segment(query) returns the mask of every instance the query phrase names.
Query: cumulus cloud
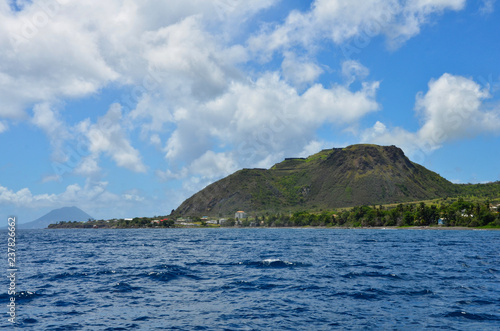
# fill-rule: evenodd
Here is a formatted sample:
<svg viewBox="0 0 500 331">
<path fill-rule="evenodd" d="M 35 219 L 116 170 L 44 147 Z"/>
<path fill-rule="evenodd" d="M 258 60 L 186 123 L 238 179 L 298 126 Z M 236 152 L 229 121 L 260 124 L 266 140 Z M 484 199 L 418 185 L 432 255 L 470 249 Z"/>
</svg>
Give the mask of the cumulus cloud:
<svg viewBox="0 0 500 331">
<path fill-rule="evenodd" d="M 432 146 L 439 146 L 443 141 L 469 137 L 483 131 L 487 131 L 491 130 L 489 122 L 495 114 L 482 109 L 483 101 L 490 96 L 488 91 L 472 80 L 464 77 L 445 74 L 438 79 L 430 81 L 428 92 L 424 95 L 420 93 L 417 97 L 416 104 L 416 109 L 425 122 L 419 132 L 420 137 L 426 141 Z"/>
<path fill-rule="evenodd" d="M 379 106 L 375 99 L 378 82 L 364 83 L 359 91 L 351 91 L 343 85 L 334 85 L 330 89 L 316 83 L 301 94 L 294 88 L 281 79 L 277 73 L 268 73 L 252 83 L 241 82 L 232 84 L 228 91 L 215 100 L 208 102 L 197 108 L 186 110 L 187 115 L 177 122 L 177 128 L 170 137 L 165 146 L 166 158 L 171 161 L 182 159 L 190 166 L 189 170 L 211 172 L 218 175 L 227 174 L 233 169 L 251 166 L 270 166 L 284 155 L 297 154 L 314 138 L 316 129 L 325 123 L 339 126 L 354 123 L 367 114 L 378 110 Z M 231 151 L 220 154 L 202 152 L 210 149 L 212 144 Z M 223 160 L 224 168 L 218 160 Z"/>
<path fill-rule="evenodd" d="M 16 192 L 0 185 L 0 204 L 5 204 L 19 206 L 27 206 L 36 202 L 37 203 L 43 202 L 47 203 L 51 203 L 55 201 L 57 195 L 51 194 L 52 195 L 47 194 L 37 195 L 34 196 L 28 188 L 24 188 Z"/>
<path fill-rule="evenodd" d="M 145 56 L 149 63 L 158 71 L 169 76 L 164 82 L 166 90 L 172 92 L 171 97 L 185 96 L 190 95 L 202 100 L 221 93 L 227 85 L 227 76 L 230 69 L 223 60 L 223 50 L 219 49 L 211 36 L 204 32 L 197 17 L 189 17 L 178 23 L 148 34 L 144 37 L 148 50 Z"/>
<path fill-rule="evenodd" d="M 177 171 L 185 166 L 195 171 L 194 161 L 208 157 L 207 151 L 219 149 L 232 151 L 225 154 L 236 166 L 273 162 L 268 156 L 283 152 L 290 139 L 298 144 L 295 152 L 300 152 L 312 139 L 313 133 L 324 121 L 337 124 L 350 123 L 379 108 L 375 98 L 378 82 L 365 82 L 361 90 L 352 92 L 348 87 L 338 86 L 327 88 L 315 83 L 324 70 L 311 58 L 297 55 L 288 50 L 281 66 L 282 78 L 275 73 L 257 73 L 250 79 L 239 66 L 252 59 L 253 54 L 244 43 L 235 43 L 217 28 L 216 22 L 237 26 L 262 10 L 272 6 L 278 1 L 215 1 L 187 0 L 182 3 L 146 1 L 139 3 L 113 0 L 97 4 L 85 4 L 75 1 L 55 1 L 49 4 L 39 1 L 28 2 L 16 13 L 7 5 L 0 6 L 0 46 L 7 51 L 1 54 L 0 81 L 1 117 L 23 118 L 26 109 L 33 107 L 33 123 L 42 129 L 56 147 L 80 134 L 88 140 L 88 153 L 79 156 L 78 164 L 71 167 L 74 174 L 85 176 L 94 175 L 100 171 L 99 161 L 102 154 L 109 155 L 118 166 L 138 172 L 147 170 L 139 151 L 132 146 L 124 124 L 140 129 L 142 138 L 158 147 L 162 145 L 168 164 L 179 164 Z M 113 107 L 93 125 L 89 119 L 72 128 L 61 121 L 60 112 L 69 110 L 56 110 L 53 105 L 66 98 L 79 98 L 96 93 L 110 84 L 133 87 L 117 102 L 123 106 L 120 112 Z M 342 4 L 340 9 L 331 8 L 332 3 L 319 0 L 314 3 L 309 16 L 294 11 L 287 20 L 291 27 L 317 22 L 328 24 L 345 14 L 351 4 Z M 275 119 L 286 114 L 301 121 L 301 125 L 287 122 L 286 130 L 276 133 L 281 124 Z M 349 35 L 342 26 L 361 22 L 358 17 L 354 22 L 333 27 Z M 359 70 L 350 72 L 361 80 L 366 77 Z M 244 154 L 247 161 L 237 160 Z M 292 36 L 284 34 L 284 41 Z"/>
<path fill-rule="evenodd" d="M 115 161 L 118 166 L 123 167 L 136 172 L 145 172 L 146 168 L 141 159 L 139 151 L 133 148 L 125 133 L 127 131 L 121 126 L 122 118 L 121 106 L 117 104 L 112 105 L 107 114 L 99 118 L 96 124 L 91 124 L 89 120 L 80 123 L 79 128 L 82 134 L 87 137 L 89 144 L 90 157 L 86 157 L 78 170 L 84 173 L 94 171 L 97 166 L 95 161 L 101 153 L 105 153 Z"/>
<path fill-rule="evenodd" d="M 1 6 L 0 11 L 0 46 L 4 51 L 1 57 L 2 65 L 0 69 L 0 98 L 3 104 L 0 108 L 0 116 L 10 118 L 22 118 L 26 116 L 25 109 L 34 103 L 51 101 L 60 98 L 85 96 L 96 91 L 108 82 L 112 81 L 118 77 L 117 73 L 106 63 L 96 43 L 93 35 L 79 28 L 69 13 L 76 8 L 70 2 L 63 5 L 55 1 L 49 6 L 47 2 L 35 1 L 25 5 L 21 11 L 14 12 L 7 6 Z"/>
<path fill-rule="evenodd" d="M 210 150 L 194 161 L 190 167 L 192 172 L 198 174 L 203 177 L 211 179 L 217 177 L 221 177 L 238 170 L 237 165 L 235 161 L 229 153 L 216 153 Z"/>
<path fill-rule="evenodd" d="M 250 17 L 261 10 L 273 5 L 276 1 L 231 1 L 219 0 L 213 1 L 195 0 L 158 2 L 152 0 L 123 2 L 114 0 L 96 3 L 83 3 L 76 1 L 46 1 L 36 0 L 19 6 L 21 10 L 15 11 L 4 1 L 0 7 L 0 47 L 3 51 L 0 57 L 2 64 L 0 68 L 0 117 L 13 118 L 26 118 L 26 109 L 35 103 L 50 102 L 58 99 L 83 97 L 97 92 L 110 83 L 140 85 L 147 74 L 158 62 L 166 77 L 165 84 L 171 83 L 173 88 L 183 88 L 183 84 L 173 78 L 177 74 L 191 83 L 186 87 L 199 96 L 205 96 L 224 87 L 224 73 L 218 69 L 226 67 L 225 63 L 244 60 L 245 56 L 242 47 L 229 47 L 223 59 L 213 50 L 222 51 L 212 40 L 211 34 L 206 31 L 219 25 L 209 22 L 227 20 L 226 13 L 233 17 Z M 232 23 L 237 26 L 242 20 Z M 171 95 L 176 95 L 175 89 Z"/>
<path fill-rule="evenodd" d="M 500 108 L 489 109 L 484 102 L 490 97 L 490 92 L 471 79 L 446 73 L 436 80 L 431 80 L 428 85 L 428 90 L 425 94 L 421 92 L 417 95 L 415 109 L 422 122 L 420 129 L 416 132 L 409 132 L 401 128 L 388 129 L 383 123 L 377 122 L 375 126 L 363 132 L 362 141 L 386 144 L 396 144 L 402 146 L 410 155 L 419 152 L 427 153 L 439 148 L 446 142 L 472 137 L 482 133 L 500 133 Z"/>
<path fill-rule="evenodd" d="M 117 200 L 116 196 L 106 191 L 108 183 L 104 182 L 94 182 L 87 181 L 84 187 L 82 187 L 78 184 L 72 184 L 67 186 L 65 191 L 59 194 L 41 194 L 35 195 L 27 188 L 20 189 L 16 192 L 0 185 L 0 205 L 14 205 L 18 207 L 40 208 L 54 206 L 54 204 L 61 206 L 84 203 L 88 203 L 92 201 L 96 203 L 100 201 L 107 204 L 113 200 Z"/>
<path fill-rule="evenodd" d="M 323 73 L 323 69 L 315 63 L 307 60 L 299 59 L 291 52 L 287 52 L 283 61 L 281 65 L 282 72 L 285 79 L 289 82 L 295 86 L 300 87 L 304 86 L 306 84 L 316 81 L 319 76 Z"/>
</svg>

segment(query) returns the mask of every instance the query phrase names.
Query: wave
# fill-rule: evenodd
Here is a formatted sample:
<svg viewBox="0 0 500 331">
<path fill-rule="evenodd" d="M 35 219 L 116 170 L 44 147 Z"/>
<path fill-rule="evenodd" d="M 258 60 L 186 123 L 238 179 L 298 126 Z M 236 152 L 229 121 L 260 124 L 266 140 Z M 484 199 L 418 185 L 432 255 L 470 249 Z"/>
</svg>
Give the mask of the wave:
<svg viewBox="0 0 500 331">
<path fill-rule="evenodd" d="M 500 321 L 500 316 L 498 316 L 490 314 L 478 314 L 470 313 L 463 311 L 454 311 L 443 315 L 445 316 L 443 317 L 452 318 L 462 318 L 470 320 L 487 321 Z"/>
<path fill-rule="evenodd" d="M 266 260 L 256 261 L 249 261 L 239 262 L 238 265 L 243 265 L 251 267 L 266 268 L 280 268 L 301 267 L 307 267 L 311 266 L 311 264 L 299 262 L 292 262 L 284 260 L 278 259 L 264 259 Z"/>
<path fill-rule="evenodd" d="M 414 291 L 406 291 L 401 293 L 401 295 L 414 296 L 422 296 L 431 295 L 435 295 L 435 294 L 432 290 L 426 289 L 422 289 L 424 290 Z"/>
<path fill-rule="evenodd" d="M 158 271 L 152 271 L 147 273 L 147 275 L 150 279 L 166 282 L 181 278 L 187 278 L 197 280 L 201 280 L 202 278 L 196 275 L 194 271 L 190 269 L 181 266 L 173 265 L 161 265 L 156 268 Z"/>
<path fill-rule="evenodd" d="M 284 287 L 280 284 L 277 284 L 261 282 L 257 281 L 256 282 L 250 281 L 244 281 L 240 280 L 238 281 L 234 281 L 224 285 L 220 288 L 223 290 L 234 290 L 246 292 L 250 291 L 271 290 L 275 288 L 277 288 Z"/>
<path fill-rule="evenodd" d="M 462 305 L 480 305 L 478 306 L 487 305 L 491 305 L 495 304 L 500 303 L 500 300 L 498 300 L 498 302 L 486 300 L 460 300 L 462 301 L 458 301 L 457 304 Z"/>
<path fill-rule="evenodd" d="M 50 278 L 49 277 L 49 281 L 57 281 L 64 280 L 64 279 L 76 277 L 76 278 L 87 277 L 89 273 L 81 272 L 74 273 L 70 272 L 64 272 L 55 275 Z"/>
<path fill-rule="evenodd" d="M 69 272 L 67 271 L 60 273 L 54 275 L 47 280 L 51 281 L 60 281 L 71 278 L 83 278 L 96 276 L 107 275 L 112 275 L 116 274 L 116 271 L 111 269 L 103 269 L 105 270 L 93 271 L 87 271 Z M 76 268 L 68 268 L 68 270 L 79 270 Z M 40 277 L 42 275 L 35 275 L 36 277 Z"/>
<path fill-rule="evenodd" d="M 112 292 L 117 293 L 126 293 L 135 291 L 141 289 L 140 287 L 133 286 L 127 283 L 123 282 L 119 282 L 115 284 L 114 284 L 112 288 Z"/>
<path fill-rule="evenodd" d="M 396 279 L 400 279 L 402 278 L 393 273 L 389 273 L 371 272 L 349 272 L 349 273 L 342 275 L 341 276 L 341 277 L 350 279 L 353 278 L 374 277 L 383 278 Z"/>
</svg>

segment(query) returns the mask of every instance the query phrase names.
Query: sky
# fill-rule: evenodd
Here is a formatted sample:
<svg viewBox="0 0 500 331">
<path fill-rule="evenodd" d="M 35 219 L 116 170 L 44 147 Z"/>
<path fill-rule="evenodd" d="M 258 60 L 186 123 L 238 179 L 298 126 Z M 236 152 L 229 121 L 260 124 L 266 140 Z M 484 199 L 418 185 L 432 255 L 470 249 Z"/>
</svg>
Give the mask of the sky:
<svg viewBox="0 0 500 331">
<path fill-rule="evenodd" d="M 480 183 L 500 180 L 500 62 L 500 5 L 494 0 L 313 0 L 212 0 L 152 1 L 0 0 L 0 216 L 17 216 L 21 223 L 31 221 L 56 208 L 77 206 L 97 219 L 166 215 L 188 197 L 213 182 L 243 168 L 269 167 L 287 157 L 304 157 L 323 150 L 361 143 L 399 146 L 409 158 L 455 183 Z"/>
</svg>

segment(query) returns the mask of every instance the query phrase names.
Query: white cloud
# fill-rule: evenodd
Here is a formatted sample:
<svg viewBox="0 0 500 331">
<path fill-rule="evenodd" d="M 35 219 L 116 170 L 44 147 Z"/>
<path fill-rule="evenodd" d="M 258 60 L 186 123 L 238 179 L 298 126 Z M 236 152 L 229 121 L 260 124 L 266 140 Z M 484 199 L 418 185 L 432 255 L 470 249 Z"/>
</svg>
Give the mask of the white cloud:
<svg viewBox="0 0 500 331">
<path fill-rule="evenodd" d="M 62 179 L 60 175 L 56 174 L 52 175 L 47 175 L 42 178 L 42 183 L 46 183 L 50 182 L 61 181 Z"/>
<path fill-rule="evenodd" d="M 148 215 L 153 210 L 159 214 L 167 214 L 168 212 L 157 206 L 161 203 L 156 197 L 146 197 L 143 193 L 138 190 L 132 189 L 119 194 L 112 193 L 107 188 L 109 184 L 103 181 L 97 181 L 87 180 L 83 186 L 75 183 L 67 186 L 61 193 L 53 194 L 33 194 L 27 187 L 16 191 L 0 185 L 0 206 L 5 206 L 17 210 L 16 214 L 24 221 L 30 221 L 40 216 L 40 210 L 48 210 L 70 206 L 77 206 L 94 217 L 99 218 L 104 217 L 101 215 L 112 215 L 106 217 L 128 217 Z"/>
<path fill-rule="evenodd" d="M 237 161 L 233 159 L 232 155 L 229 153 L 216 153 L 210 150 L 197 159 L 191 164 L 190 169 L 192 173 L 198 174 L 206 178 L 211 179 L 225 176 L 229 174 L 238 170 Z"/>
<path fill-rule="evenodd" d="M 58 113 L 48 102 L 34 105 L 33 112 L 32 123 L 44 131 L 50 140 L 54 150 L 54 154 L 53 157 L 55 161 L 60 161 L 64 162 L 68 159 L 62 150 L 62 146 L 65 140 L 69 139 L 71 137 L 65 124 L 59 117 Z"/>
<path fill-rule="evenodd" d="M 98 154 L 94 154 L 83 157 L 76 167 L 74 168 L 73 173 L 79 175 L 87 177 L 96 177 L 100 174 L 101 170 L 101 169 L 98 164 Z"/>
<path fill-rule="evenodd" d="M 158 71 L 168 75 L 164 82 L 167 91 L 171 92 L 170 97 L 193 96 L 202 100 L 221 93 L 227 85 L 227 74 L 229 69 L 223 68 L 227 66 L 223 61 L 223 49 L 218 49 L 216 44 L 212 37 L 202 29 L 200 19 L 196 17 L 189 17 L 178 23 L 144 35 L 144 42 L 148 49 L 145 56 L 151 66 L 155 67 Z"/>
<path fill-rule="evenodd" d="M 125 2 L 114 0 L 97 3 L 83 3 L 76 1 L 55 1 L 49 9 L 37 0 L 26 4 L 21 12 L 13 12 L 7 5 L 0 7 L 0 48 L 7 50 L 0 55 L 0 99 L 2 103 L 0 117 L 23 118 L 26 108 L 34 107 L 33 123 L 45 131 L 57 151 L 68 139 L 70 143 L 78 133 L 88 140 L 88 153 L 80 153 L 71 168 L 74 174 L 95 177 L 101 169 L 99 165 L 100 156 L 106 154 L 119 166 L 138 172 L 146 172 L 146 166 L 127 134 L 129 129 L 141 129 L 141 139 L 158 147 L 162 144 L 166 158 L 175 174 L 186 167 L 192 171 L 199 168 L 195 164 L 212 161 L 216 173 L 224 171 L 207 152 L 216 148 L 233 151 L 222 155 L 237 161 L 236 166 L 267 163 L 286 148 L 298 153 L 313 139 L 314 131 L 323 123 L 350 124 L 379 107 L 374 98 L 379 83 L 365 83 L 359 91 L 350 91 L 347 87 L 335 85 L 329 88 L 314 83 L 324 70 L 311 58 L 288 52 L 281 66 L 283 80 L 275 73 L 255 73 L 253 79 L 248 78 L 240 67 L 253 57 L 246 46 L 234 41 L 221 30 L 237 30 L 239 25 L 260 11 L 274 5 L 277 1 L 186 0 L 181 3 L 173 1 L 159 3 L 151 0 Z M 97 93 L 111 84 L 115 86 L 135 86 L 118 103 L 122 105 L 122 111 L 114 106 L 94 124 L 89 119 L 73 127 L 63 122 L 59 112 L 72 110 L 54 109 L 60 100 L 82 97 Z M 294 11 L 287 20 L 291 26 L 305 26 L 310 20 L 328 24 L 340 15 L 324 1 L 316 1 L 309 16 Z M 282 129 L 284 116 L 290 116 Z M 361 81 L 364 73 L 356 72 Z M 217 27 L 222 20 L 225 28 Z M 330 18 L 326 11 L 334 13 Z M 310 35 L 304 35 L 304 43 Z"/>
<path fill-rule="evenodd" d="M 323 149 L 325 149 L 325 143 L 320 141 L 314 140 L 312 140 L 306 145 L 302 151 L 296 156 L 301 157 L 308 157 L 319 152 Z M 328 146 L 329 149 L 332 146 Z"/>
<path fill-rule="evenodd" d="M 52 2 L 50 8 L 44 7 L 41 1 L 35 1 L 31 4 L 26 4 L 21 12 L 12 12 L 8 6 L 0 8 L 0 40 L 0 46 L 4 51 L 0 57 L 2 64 L 0 68 L 0 99 L 3 105 L 0 109 L 0 117 L 21 118 L 26 117 L 25 108 L 34 103 L 50 102 L 59 98 L 84 96 L 96 91 L 108 82 L 115 80 L 118 76 L 115 71 L 106 64 L 95 41 L 95 35 L 81 29 L 77 25 L 80 20 L 72 20 L 76 13 L 70 14 L 72 10 L 77 9 L 70 3 L 63 5 L 56 1 Z"/>
<path fill-rule="evenodd" d="M 2 133 L 8 130 L 9 126 L 8 128 L 8 124 L 5 123 L 7 122 L 1 121 L 0 122 L 0 133 Z"/>
<path fill-rule="evenodd" d="M 421 26 L 429 22 L 431 15 L 440 14 L 447 10 L 460 10 L 464 8 L 466 0 L 421 0 L 417 1 L 385 0 L 315 0 L 310 10 L 304 13 L 295 11 L 289 15 L 284 23 L 270 30 L 266 30 L 249 40 L 250 48 L 256 53 L 263 53 L 262 57 L 267 60 L 274 51 L 285 51 L 297 45 L 302 46 L 306 49 L 316 49 L 318 41 L 328 38 L 339 46 L 355 38 L 357 49 L 366 46 L 371 38 L 381 34 L 386 35 L 390 47 L 397 47 L 402 43 L 419 33 Z M 346 57 L 350 57 L 349 51 L 344 51 Z"/>
<path fill-rule="evenodd" d="M 421 93 L 417 94 L 415 110 L 423 122 L 421 128 L 416 132 L 409 132 L 401 128 L 388 129 L 383 123 L 377 122 L 374 127 L 365 131 L 362 136 L 362 141 L 386 144 L 395 144 L 402 147 L 410 154 L 421 153 L 427 153 L 439 148 L 446 142 L 472 137 L 482 133 L 500 133 L 500 108 L 489 110 L 484 101 L 491 96 L 488 91 L 469 78 L 444 73 L 439 79 L 430 81 L 428 90 L 425 94 Z"/>
<path fill-rule="evenodd" d="M 27 206 L 34 203 L 40 204 L 39 203 L 44 201 L 50 203 L 54 202 L 56 197 L 54 194 L 50 195 L 46 194 L 33 196 L 31 192 L 28 188 L 24 188 L 16 192 L 0 185 L 0 204 L 4 204 L 20 206 Z"/>
<path fill-rule="evenodd" d="M 96 161 L 101 153 L 106 153 L 115 161 L 118 166 L 123 167 L 136 172 L 145 172 L 146 168 L 141 159 L 139 151 L 133 148 L 129 140 L 126 135 L 126 130 L 121 126 L 122 119 L 121 106 L 118 104 L 113 104 L 106 115 L 98 119 L 97 123 L 91 125 L 88 120 L 80 123 L 79 129 L 82 134 L 86 136 L 89 142 L 89 151 L 93 157 L 86 158 L 77 170 L 83 173 L 90 173 L 95 171 L 97 167 Z"/>
<path fill-rule="evenodd" d="M 173 179 L 177 180 L 186 178 L 188 175 L 188 169 L 185 167 L 180 170 L 181 171 L 173 172 L 172 170 L 168 169 L 164 171 L 158 170 L 155 172 L 156 176 L 165 181 Z"/>
<path fill-rule="evenodd" d="M 386 31 L 387 36 L 390 38 L 390 44 L 395 47 L 397 47 L 402 43 L 421 32 L 420 31 L 420 27 L 427 23 L 432 14 L 440 14 L 447 10 L 452 10 L 457 11 L 462 10 L 465 6 L 467 0 L 419 0 L 417 1 L 410 1 L 406 3 L 401 12 L 401 16 L 397 18 L 395 22 Z"/>
<path fill-rule="evenodd" d="M 347 86 L 351 85 L 355 81 L 358 79 L 362 81 L 369 75 L 369 69 L 364 66 L 359 62 L 354 60 L 347 60 L 342 63 L 342 74 L 346 82 Z"/>
<path fill-rule="evenodd" d="M 493 13 L 495 9 L 495 4 L 496 0 L 483 0 L 480 9 L 479 7 L 479 12 L 484 15 L 488 15 Z"/>
<path fill-rule="evenodd" d="M 145 197 L 140 194 L 142 193 L 138 191 L 140 190 L 134 189 L 124 192 L 121 196 L 121 198 L 127 201 L 140 202 L 141 202 L 145 201 Z"/>
<path fill-rule="evenodd" d="M 312 62 L 307 60 L 297 59 L 295 55 L 291 52 L 287 52 L 281 66 L 282 71 L 284 76 L 286 80 L 293 84 L 294 86 L 301 87 L 305 84 L 311 83 L 317 80 L 318 77 L 323 73 L 323 69 L 322 69 L 316 64 Z"/>
<path fill-rule="evenodd" d="M 431 146 L 439 146 L 443 141 L 463 138 L 478 134 L 488 128 L 490 118 L 499 115 L 482 110 L 483 100 L 490 96 L 488 90 L 482 89 L 480 85 L 468 78 L 445 74 L 436 80 L 432 80 L 429 84 L 429 90 L 425 95 L 419 94 L 416 101 L 416 110 L 423 118 L 425 122 L 419 132 L 419 136 Z"/>
<path fill-rule="evenodd" d="M 208 30 L 218 33 L 221 21 L 233 25 L 229 32 L 243 22 L 243 17 L 248 18 L 260 11 L 273 5 L 277 1 L 216 1 L 194 0 L 160 2 L 151 0 L 125 2 L 116 0 L 87 3 L 57 0 L 50 1 L 34 0 L 23 5 L 21 11 L 12 11 L 7 2 L 0 5 L 0 47 L 3 51 L 0 57 L 0 96 L 0 117 L 17 118 L 26 117 L 25 109 L 34 103 L 52 102 L 59 99 L 84 97 L 97 92 L 111 83 L 141 85 L 150 70 L 158 63 L 168 79 L 163 82 L 171 87 L 192 89 L 191 93 L 203 97 L 224 88 L 225 70 L 233 63 L 245 60 L 245 52 L 242 46 L 220 47 Z M 171 90 L 171 95 L 176 96 L 176 90 Z M 228 23 L 228 14 L 234 22 Z M 181 75 L 179 79 L 172 79 L 177 75 Z"/>
<path fill-rule="evenodd" d="M 375 99 L 378 82 L 364 83 L 361 89 L 353 92 L 341 85 L 335 85 L 328 89 L 318 84 L 313 85 L 302 94 L 281 79 L 277 73 L 267 73 L 254 82 L 245 82 L 233 83 L 226 93 L 216 99 L 186 111 L 187 115 L 182 117 L 176 122 L 177 127 L 167 142 L 165 147 L 166 157 L 169 162 L 181 162 L 189 167 L 186 176 L 193 174 L 201 174 L 205 177 L 227 175 L 235 169 L 243 167 L 267 167 L 278 161 L 285 155 L 297 155 L 313 140 L 316 130 L 325 123 L 340 126 L 354 123 L 367 114 L 378 110 L 379 106 Z M 205 152 L 217 146 L 224 148 L 229 148 L 230 152 L 219 153 Z"/>
<path fill-rule="evenodd" d="M 83 188 L 77 184 L 68 185 L 65 191 L 59 194 L 41 194 L 35 195 L 27 188 L 23 188 L 16 192 L 0 185 L 0 204 L 13 205 L 19 208 L 26 208 L 33 209 L 49 207 L 54 208 L 76 204 L 81 205 L 90 205 L 91 203 L 100 204 L 108 204 L 112 201 L 116 201 L 118 196 L 106 191 L 107 182 L 94 182 L 87 181 Z"/>
</svg>

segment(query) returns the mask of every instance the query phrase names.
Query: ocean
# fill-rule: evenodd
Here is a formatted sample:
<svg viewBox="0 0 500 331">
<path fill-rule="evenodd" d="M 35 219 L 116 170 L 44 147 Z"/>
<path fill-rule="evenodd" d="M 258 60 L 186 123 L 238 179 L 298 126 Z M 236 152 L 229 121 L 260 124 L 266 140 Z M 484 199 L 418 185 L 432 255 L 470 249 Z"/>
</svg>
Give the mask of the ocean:
<svg viewBox="0 0 500 331">
<path fill-rule="evenodd" d="M 106 229 L 17 230 L 16 323 L 8 322 L 9 279 L 4 276 L 4 288 L 1 292 L 4 312 L 0 327 L 11 330 L 288 330 L 422 330 L 500 330 L 500 231 L 377 230 L 309 229 L 257 229 Z"/>
</svg>

